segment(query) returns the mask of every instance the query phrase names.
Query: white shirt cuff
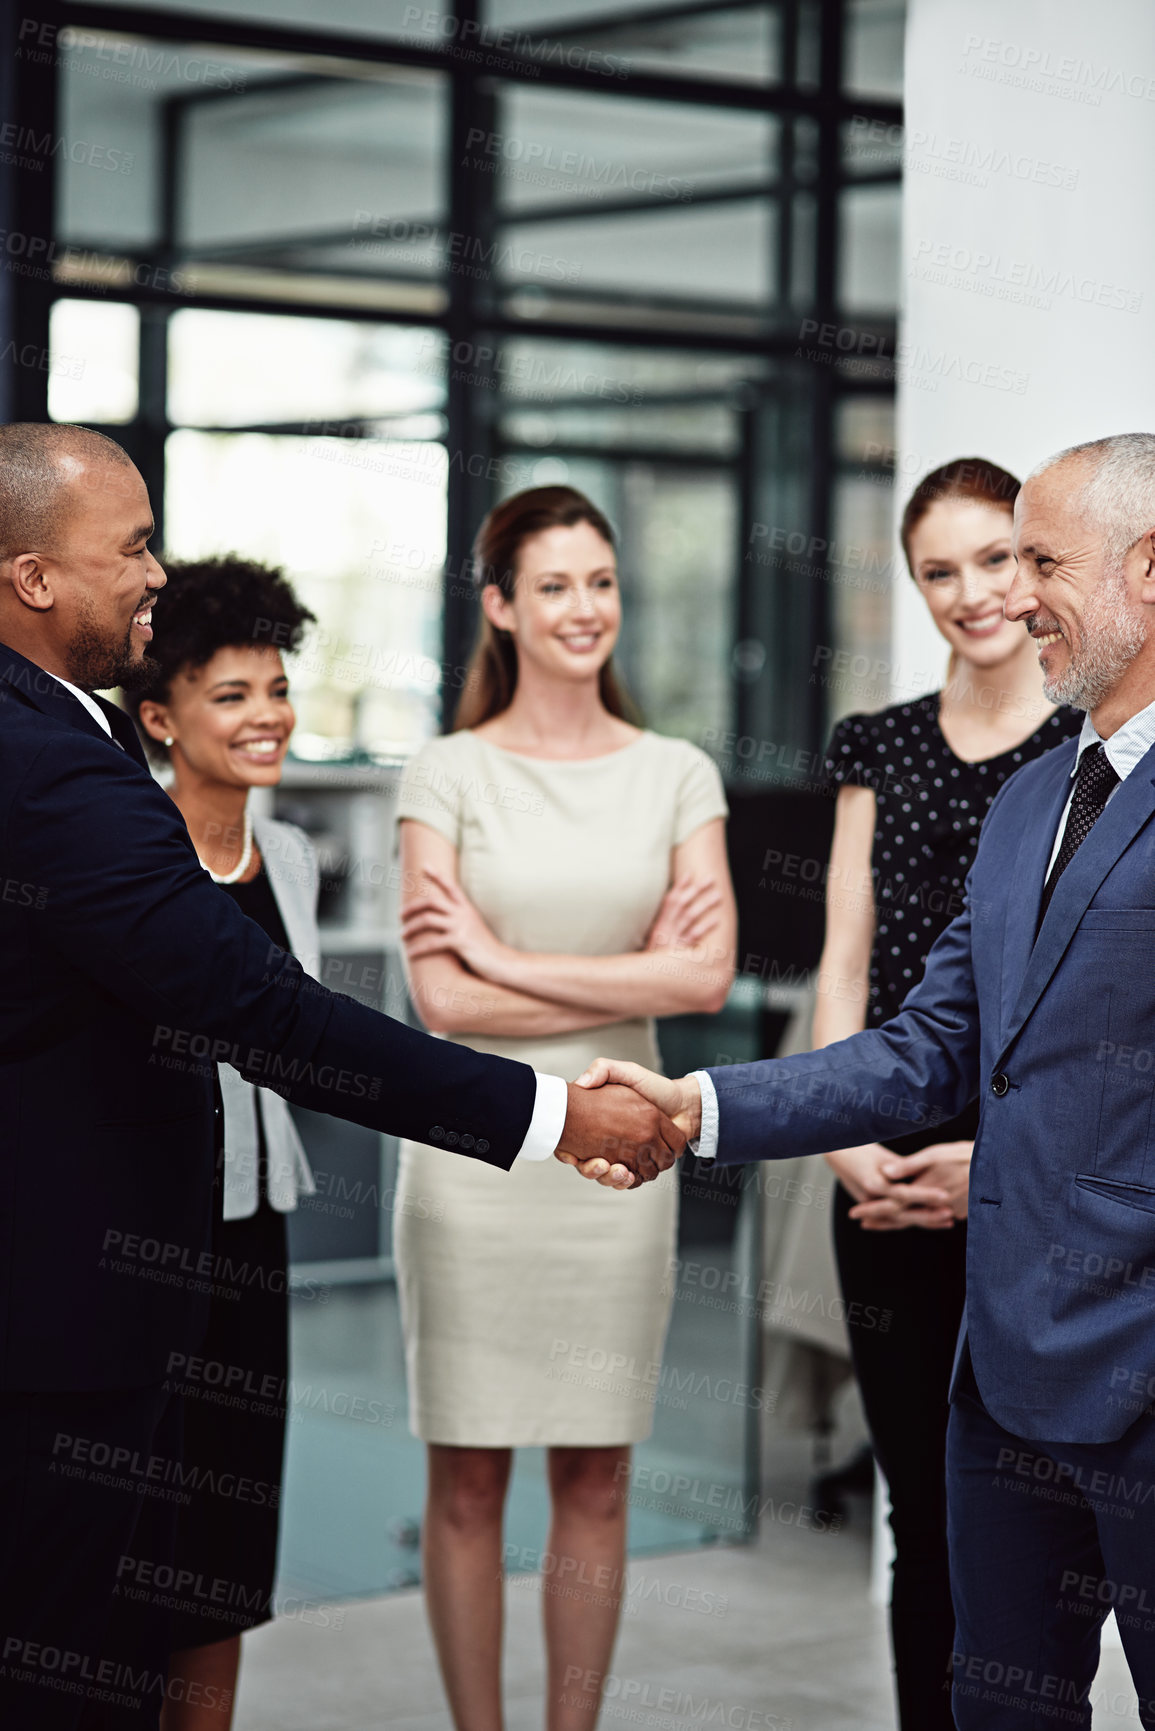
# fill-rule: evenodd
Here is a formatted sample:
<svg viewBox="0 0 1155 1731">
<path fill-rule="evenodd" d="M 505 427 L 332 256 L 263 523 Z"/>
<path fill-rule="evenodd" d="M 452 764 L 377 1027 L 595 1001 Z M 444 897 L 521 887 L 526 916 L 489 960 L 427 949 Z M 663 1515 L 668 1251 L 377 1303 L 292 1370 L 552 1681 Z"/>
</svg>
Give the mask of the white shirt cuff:
<svg viewBox="0 0 1155 1731">
<path fill-rule="evenodd" d="M 689 1143 L 690 1150 L 696 1158 L 704 1161 L 716 1159 L 719 1134 L 719 1107 L 715 1088 L 709 1075 L 705 1070 L 693 1072 L 694 1078 L 698 1081 L 701 1094 L 701 1118 L 700 1131 L 697 1140 Z"/>
<path fill-rule="evenodd" d="M 552 1157 L 561 1139 L 568 1108 L 568 1091 L 566 1082 L 557 1076 L 535 1072 L 537 1086 L 534 1109 L 524 1141 L 515 1158 L 519 1160 L 541 1161 Z"/>
</svg>

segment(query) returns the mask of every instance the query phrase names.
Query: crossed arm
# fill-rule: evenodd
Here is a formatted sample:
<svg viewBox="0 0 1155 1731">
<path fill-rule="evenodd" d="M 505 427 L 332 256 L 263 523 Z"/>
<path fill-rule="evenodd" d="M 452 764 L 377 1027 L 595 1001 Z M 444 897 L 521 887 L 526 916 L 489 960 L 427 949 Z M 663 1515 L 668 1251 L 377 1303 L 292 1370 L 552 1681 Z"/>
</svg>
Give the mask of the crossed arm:
<svg viewBox="0 0 1155 1731">
<path fill-rule="evenodd" d="M 413 1002 L 429 1031 L 513 1037 L 549 1036 L 605 1026 L 631 1016 L 721 1009 L 733 976 L 737 919 L 720 818 L 704 825 L 672 851 L 670 887 L 651 926 L 644 950 L 608 956 L 540 954 L 517 950 L 499 941 L 459 885 L 457 851 L 447 838 L 418 820 L 406 819 L 400 825 L 403 895 L 402 926 L 407 977 Z M 559 1151 L 558 1158 L 578 1167 L 583 1176 L 617 1188 L 627 1187 L 631 1180 L 606 1157 L 582 1160 Z M 571 1111 L 580 1108 L 584 1090 L 570 1086 Z M 670 1164 L 660 1153 L 657 1164 Z"/>
<path fill-rule="evenodd" d="M 523 952 L 500 942 L 459 886 L 456 848 L 428 825 L 409 818 L 401 823 L 402 882 L 410 888 L 403 899 L 402 926 L 411 995 L 430 1031 L 530 1037 L 579 1031 L 635 1017 L 721 1009 L 733 978 L 737 923 L 721 818 L 707 823 L 672 851 L 671 884 L 641 950 L 606 956 Z"/>
</svg>

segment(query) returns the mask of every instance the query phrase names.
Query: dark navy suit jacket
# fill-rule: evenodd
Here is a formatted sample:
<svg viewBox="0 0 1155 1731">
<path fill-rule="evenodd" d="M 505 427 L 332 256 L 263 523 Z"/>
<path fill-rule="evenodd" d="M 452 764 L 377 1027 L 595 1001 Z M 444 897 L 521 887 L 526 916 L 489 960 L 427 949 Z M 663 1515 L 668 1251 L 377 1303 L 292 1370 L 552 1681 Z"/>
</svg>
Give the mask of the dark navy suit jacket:
<svg viewBox="0 0 1155 1731">
<path fill-rule="evenodd" d="M 1104 1442 L 1120 1436 L 1155 1392 L 1155 770 L 1155 747 L 1125 779 L 1059 881 L 1035 941 L 1040 897 L 1078 746 L 1072 739 L 1023 768 L 1007 781 L 989 810 L 968 884 L 967 907 L 932 948 L 923 979 L 889 1023 L 802 1057 L 710 1070 L 719 1100 L 721 1163 L 796 1155 L 852 1146 L 951 1118 L 977 1095 L 982 1112 L 970 1178 L 965 1339 L 981 1394 L 993 1418 L 1020 1437 L 1055 1441 Z"/>
<path fill-rule="evenodd" d="M 528 1131 L 537 1086 L 529 1066 L 435 1039 L 318 986 L 201 869 L 178 809 L 150 775 L 129 718 L 107 704 L 114 740 L 59 682 L 0 644 L 0 1389 L 21 1390 L 128 1388 L 161 1379 L 174 1351 L 195 1351 L 202 1335 L 211 1272 L 210 1210 L 214 1164 L 214 1080 L 217 1061 L 307 1107 L 509 1167 Z"/>
</svg>

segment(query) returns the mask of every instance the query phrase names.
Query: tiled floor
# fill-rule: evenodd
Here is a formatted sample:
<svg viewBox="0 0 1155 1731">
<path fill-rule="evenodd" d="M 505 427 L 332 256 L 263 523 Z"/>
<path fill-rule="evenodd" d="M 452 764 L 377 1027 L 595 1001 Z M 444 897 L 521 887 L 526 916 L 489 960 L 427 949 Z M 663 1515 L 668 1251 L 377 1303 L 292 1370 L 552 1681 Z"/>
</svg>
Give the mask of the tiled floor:
<svg viewBox="0 0 1155 1731">
<path fill-rule="evenodd" d="M 779 1518 L 765 1518 L 757 1544 L 734 1549 L 709 1546 L 636 1561 L 629 1570 L 633 1604 L 625 1616 L 601 1723 L 604 1731 L 631 1725 L 655 1731 L 696 1731 L 703 1726 L 735 1726 L 743 1731 L 888 1731 L 894 1726 L 885 1613 L 868 1600 L 869 1541 L 862 1507 L 838 1535 L 804 1530 L 791 1515 L 791 1505 L 805 1500 L 807 1458 L 803 1445 L 780 1441 L 769 1450 L 764 1490 Z M 236 1731 L 448 1731 L 448 1718 L 418 1591 L 407 1591 L 285 1617 L 247 1639 Z M 507 1731 L 540 1731 L 544 1696 L 537 1582 L 523 1574 L 507 1586 L 506 1687 Z M 1139 1722 L 1122 1652 L 1108 1649 L 1094 1694 L 1096 1731 L 1123 1731 Z"/>
<path fill-rule="evenodd" d="M 605 1731 L 626 1725 L 668 1731 L 718 1725 L 754 1731 L 883 1731 L 893 1726 L 885 1613 L 867 1601 L 868 1539 L 862 1516 L 835 1535 L 805 1530 L 789 1518 L 765 1519 L 758 1543 L 746 1548 L 704 1548 L 639 1560 L 630 1571 L 636 1606 L 625 1616 L 601 1723 Z M 281 1619 L 248 1640 L 236 1731 L 448 1731 L 449 1725 L 417 1590 Z M 531 1577 L 517 1577 L 507 1591 L 506 1692 L 509 1731 L 540 1731 L 543 1693 L 538 1591 Z M 1139 1722 L 1121 1652 L 1108 1650 L 1095 1691 L 1095 1731 L 1120 1731 Z M 764 1490 L 782 1516 L 806 1489 L 805 1455 L 797 1448 L 778 1448 Z"/>
<path fill-rule="evenodd" d="M 702 1723 L 738 1726 L 744 1731 L 882 1731 L 890 1722 L 884 1614 L 866 1602 L 867 1556 L 862 1533 L 819 1534 L 777 1523 L 753 1547 L 701 1549 L 638 1562 L 630 1572 L 638 1607 L 625 1617 L 601 1723 L 610 1731 L 618 1723 L 671 1731 Z M 448 1724 L 418 1592 L 346 1606 L 339 1629 L 284 1620 L 250 1638 L 239 1705 L 237 1731 L 371 1731 L 444 1731 Z M 536 1731 L 542 1723 L 543 1686 L 537 1586 L 522 1576 L 507 1591 L 506 1693 L 509 1731 Z"/>
</svg>

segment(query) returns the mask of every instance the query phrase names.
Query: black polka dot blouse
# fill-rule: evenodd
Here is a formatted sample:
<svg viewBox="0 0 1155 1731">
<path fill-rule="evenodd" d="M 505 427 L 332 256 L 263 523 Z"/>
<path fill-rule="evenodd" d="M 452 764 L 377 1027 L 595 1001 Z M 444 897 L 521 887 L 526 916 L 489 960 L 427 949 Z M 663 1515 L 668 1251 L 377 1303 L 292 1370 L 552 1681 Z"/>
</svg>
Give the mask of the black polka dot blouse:
<svg viewBox="0 0 1155 1731">
<path fill-rule="evenodd" d="M 870 974 L 867 1026 L 878 1026 L 892 1017 L 922 974 L 931 945 L 963 908 L 965 881 L 975 855 L 981 825 L 994 798 L 1010 774 L 1080 731 L 1083 716 L 1067 707 L 1057 710 L 1023 743 L 995 757 L 972 763 L 955 756 L 938 723 L 938 692 L 871 714 L 855 714 L 838 723 L 830 742 L 825 765 L 827 780 L 837 786 L 864 785 L 876 792 L 876 815 L 871 864 L 876 924 Z"/>
</svg>

